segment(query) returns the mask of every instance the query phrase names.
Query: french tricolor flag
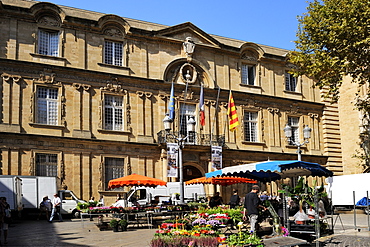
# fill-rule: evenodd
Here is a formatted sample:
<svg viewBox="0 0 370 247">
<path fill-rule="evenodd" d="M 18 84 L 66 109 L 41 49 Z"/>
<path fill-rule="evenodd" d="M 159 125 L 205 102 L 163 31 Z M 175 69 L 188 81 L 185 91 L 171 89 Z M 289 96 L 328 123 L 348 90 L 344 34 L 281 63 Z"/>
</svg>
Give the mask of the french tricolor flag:
<svg viewBox="0 0 370 247">
<path fill-rule="evenodd" d="M 204 103 L 204 98 L 203 85 L 201 85 L 200 98 L 199 106 L 200 116 L 200 123 L 203 127 L 205 124 L 205 120 Z"/>
</svg>

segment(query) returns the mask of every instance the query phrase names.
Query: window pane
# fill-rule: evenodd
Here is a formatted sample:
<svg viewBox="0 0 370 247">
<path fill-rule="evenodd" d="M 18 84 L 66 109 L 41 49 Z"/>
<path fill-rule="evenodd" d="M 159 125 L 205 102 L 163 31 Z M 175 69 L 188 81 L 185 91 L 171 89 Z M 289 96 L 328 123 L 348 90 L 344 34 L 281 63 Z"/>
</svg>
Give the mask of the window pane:
<svg viewBox="0 0 370 247">
<path fill-rule="evenodd" d="M 114 48 L 115 48 L 114 51 L 114 65 L 121 66 L 122 66 L 122 44 L 120 43 L 115 43 Z"/>
<path fill-rule="evenodd" d="M 50 33 L 50 48 L 49 55 L 54 56 L 58 56 L 58 46 L 59 34 L 55 32 L 56 33 Z"/>
<path fill-rule="evenodd" d="M 105 95 L 105 99 L 104 101 L 105 105 L 104 110 L 105 108 L 104 117 L 104 128 L 108 130 L 115 130 L 119 131 L 124 129 L 123 122 L 123 97 L 119 96 Z"/>
<path fill-rule="evenodd" d="M 106 41 L 105 42 L 104 57 L 104 61 L 106 64 L 110 64 L 120 66 L 122 66 L 123 48 L 123 44 L 118 42 Z"/>
<path fill-rule="evenodd" d="M 48 41 L 49 37 L 48 33 L 45 32 L 40 30 L 39 33 L 39 49 L 38 53 L 44 55 L 48 55 L 48 46 L 49 42 Z"/>
<path fill-rule="evenodd" d="M 59 36 L 59 32 L 55 31 L 51 31 L 39 30 L 38 43 L 38 53 L 43 55 L 58 56 Z"/>
<path fill-rule="evenodd" d="M 242 71 L 241 69 L 242 77 L 242 84 L 248 84 L 248 66 L 244 64 L 242 64 Z"/>
<path fill-rule="evenodd" d="M 57 125 L 58 123 L 58 89 L 54 88 L 39 87 L 37 88 L 36 113 L 36 121 L 37 123 L 53 125 Z"/>
<path fill-rule="evenodd" d="M 105 188 L 108 188 L 108 184 L 110 180 L 124 176 L 124 159 L 122 158 L 105 158 Z"/>
<path fill-rule="evenodd" d="M 285 87 L 287 91 L 291 91 L 295 92 L 296 90 L 297 82 L 297 78 L 293 76 L 293 75 L 289 73 L 285 73 Z"/>
<path fill-rule="evenodd" d="M 190 104 L 186 104 L 186 105 L 182 103 L 180 107 L 180 134 L 184 136 L 190 135 L 189 134 L 187 127 L 187 123 L 192 116 L 195 120 L 196 113 L 195 115 L 196 109 L 196 105 Z M 187 143 L 195 143 L 195 136 L 192 132 L 191 134 L 186 140 Z"/>
<path fill-rule="evenodd" d="M 255 66 L 248 66 L 248 84 L 251 85 L 255 85 Z"/>
<path fill-rule="evenodd" d="M 255 85 L 255 66 L 251 65 L 242 64 L 241 70 L 242 84 L 253 85 Z"/>
<path fill-rule="evenodd" d="M 36 154 L 36 176 L 57 176 L 57 169 L 58 165 L 57 160 L 57 154 Z"/>
<path fill-rule="evenodd" d="M 299 141 L 299 118 L 297 117 L 288 117 L 288 125 L 290 125 L 292 129 L 292 136 L 290 140 L 290 144 L 298 143 Z"/>
<path fill-rule="evenodd" d="M 244 125 L 245 137 L 245 141 L 252 142 L 257 142 L 258 140 L 257 124 L 258 118 L 258 113 L 254 112 L 244 112 Z"/>
<path fill-rule="evenodd" d="M 105 41 L 105 60 L 104 60 L 106 64 L 113 64 L 113 42 L 107 41 Z"/>
</svg>

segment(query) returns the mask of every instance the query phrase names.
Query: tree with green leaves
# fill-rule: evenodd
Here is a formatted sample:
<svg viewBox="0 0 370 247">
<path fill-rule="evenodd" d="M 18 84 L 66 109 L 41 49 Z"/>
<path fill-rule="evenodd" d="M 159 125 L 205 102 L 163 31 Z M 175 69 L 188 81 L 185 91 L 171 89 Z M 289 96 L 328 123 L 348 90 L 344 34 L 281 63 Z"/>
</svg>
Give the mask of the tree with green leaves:
<svg viewBox="0 0 370 247">
<path fill-rule="evenodd" d="M 338 100 L 339 96 L 339 90 L 345 77 L 351 78 L 351 82 L 356 86 L 360 87 L 369 83 L 370 79 L 370 0 L 315 0 L 310 2 L 307 8 L 307 12 L 298 17 L 299 23 L 296 44 L 296 50 L 289 52 L 289 61 L 297 67 L 292 71 L 295 76 L 306 75 L 315 80 L 315 85 L 325 92 L 324 96 L 328 97 L 334 102 Z M 366 91 L 364 95 L 354 95 L 355 106 L 363 113 L 364 118 L 369 119 L 370 114 L 370 91 Z M 366 163 L 369 164 L 370 157 L 365 157 Z M 361 143 L 361 145 L 366 156 L 366 149 Z"/>
</svg>

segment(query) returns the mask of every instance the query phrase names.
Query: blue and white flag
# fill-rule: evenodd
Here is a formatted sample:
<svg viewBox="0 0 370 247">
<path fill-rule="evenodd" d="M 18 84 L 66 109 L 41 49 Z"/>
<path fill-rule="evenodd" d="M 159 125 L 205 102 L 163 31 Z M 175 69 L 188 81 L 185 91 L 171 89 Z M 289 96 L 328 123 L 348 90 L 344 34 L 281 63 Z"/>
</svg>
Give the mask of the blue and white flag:
<svg viewBox="0 0 370 247">
<path fill-rule="evenodd" d="M 175 106 L 174 89 L 174 83 L 172 82 L 170 97 L 168 108 L 169 112 L 169 117 L 172 119 L 170 120 L 174 120 L 175 116 Z"/>
</svg>

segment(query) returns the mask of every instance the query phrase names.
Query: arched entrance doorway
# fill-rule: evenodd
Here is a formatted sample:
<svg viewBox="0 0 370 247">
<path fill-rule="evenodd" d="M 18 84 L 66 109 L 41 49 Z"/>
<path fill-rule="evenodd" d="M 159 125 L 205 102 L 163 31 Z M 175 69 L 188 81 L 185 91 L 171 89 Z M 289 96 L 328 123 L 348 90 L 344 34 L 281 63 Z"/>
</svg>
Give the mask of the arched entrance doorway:
<svg viewBox="0 0 370 247">
<path fill-rule="evenodd" d="M 201 172 L 198 168 L 195 167 L 190 165 L 186 165 L 185 167 L 184 165 L 184 172 L 183 176 L 184 182 L 188 181 L 192 179 L 201 177 L 203 176 Z"/>
</svg>

